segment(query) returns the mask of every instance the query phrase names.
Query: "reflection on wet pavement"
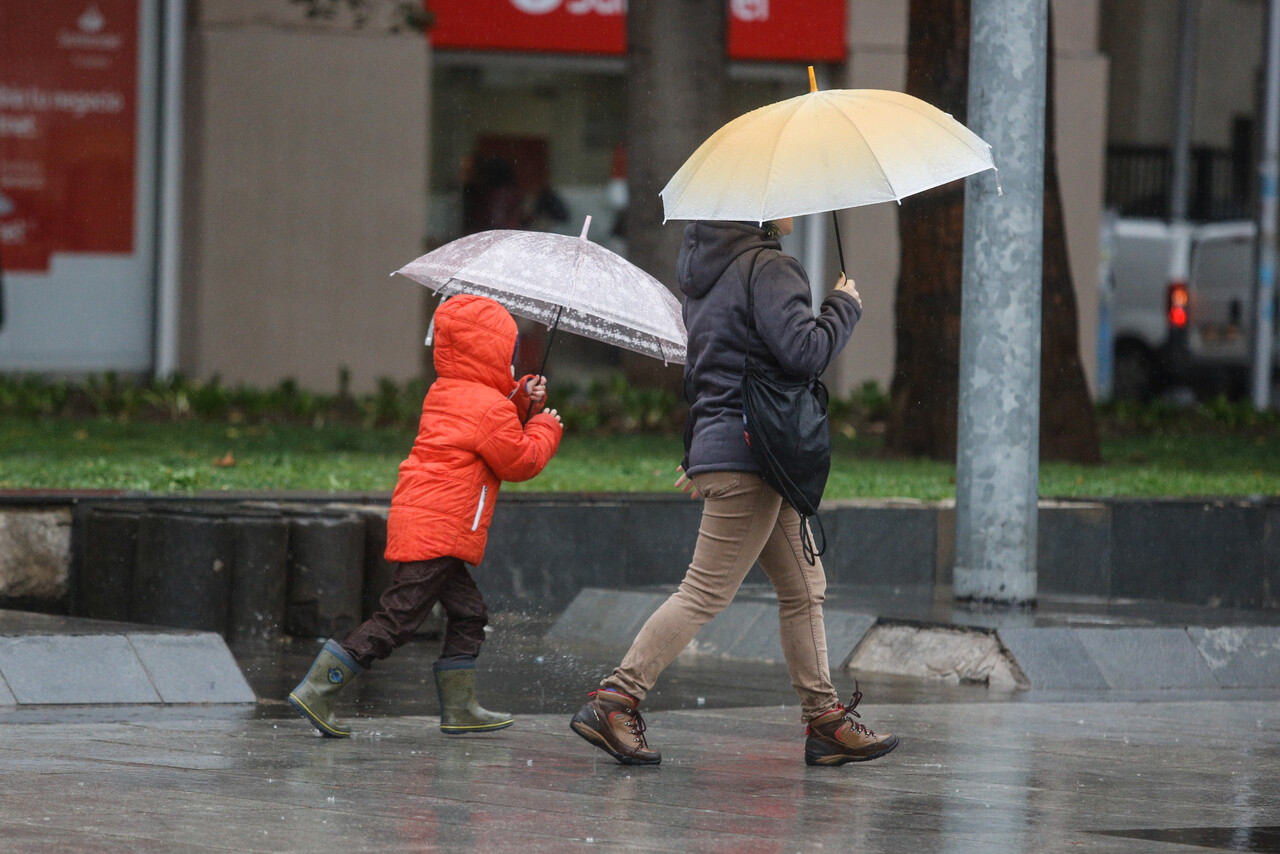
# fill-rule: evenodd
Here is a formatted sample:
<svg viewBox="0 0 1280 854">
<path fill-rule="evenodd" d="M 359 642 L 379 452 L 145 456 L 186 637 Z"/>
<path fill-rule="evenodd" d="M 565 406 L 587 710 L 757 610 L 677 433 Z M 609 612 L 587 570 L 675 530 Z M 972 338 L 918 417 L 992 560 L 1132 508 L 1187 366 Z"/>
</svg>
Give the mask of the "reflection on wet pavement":
<svg viewBox="0 0 1280 854">
<path fill-rule="evenodd" d="M 1280 779 L 1275 771 L 1280 742 L 1273 701 L 1149 703 L 995 703 L 875 704 L 867 707 L 867 722 L 899 733 L 903 746 L 882 760 L 837 768 L 809 768 L 802 763 L 803 735 L 795 705 L 654 712 L 649 718 L 651 742 L 665 753 L 661 767 L 619 767 L 569 731 L 565 715 L 523 715 L 511 729 L 481 736 L 444 737 L 434 717 L 363 717 L 352 740 L 320 739 L 302 720 L 210 716 L 188 706 L 172 719 L 15 725 L 0 743 L 0 835 L 6 852 L 280 852 L 579 851 L 601 846 L 624 851 L 821 852 L 1154 852 L 1252 839 L 1264 844 L 1280 819 Z"/>
<path fill-rule="evenodd" d="M 0 715 L 0 850 L 7 852 L 302 852 L 543 851 L 750 852 L 1164 852 L 1180 850 L 1275 850 L 1280 815 L 1280 735 L 1275 692 L 1153 692 L 1144 696 L 1055 696 L 913 680 L 862 678 L 864 722 L 900 735 L 903 745 L 880 761 L 815 769 L 803 763 L 804 731 L 784 667 L 702 657 L 676 660 L 646 704 L 649 741 L 665 755 L 661 767 L 621 767 L 568 730 L 568 717 L 622 651 L 551 644 L 542 638 L 550 618 L 500 613 L 480 661 L 481 700 L 491 708 L 516 713 L 515 727 L 481 736 L 445 736 L 440 732 L 430 666 L 440 641 L 421 636 L 361 677 L 342 713 L 357 733 L 349 740 L 322 739 L 282 703 L 318 649 L 318 642 L 297 640 L 234 650 L 261 701 L 257 706 L 21 708 Z M 853 677 L 838 673 L 837 688 L 847 695 Z"/>
</svg>

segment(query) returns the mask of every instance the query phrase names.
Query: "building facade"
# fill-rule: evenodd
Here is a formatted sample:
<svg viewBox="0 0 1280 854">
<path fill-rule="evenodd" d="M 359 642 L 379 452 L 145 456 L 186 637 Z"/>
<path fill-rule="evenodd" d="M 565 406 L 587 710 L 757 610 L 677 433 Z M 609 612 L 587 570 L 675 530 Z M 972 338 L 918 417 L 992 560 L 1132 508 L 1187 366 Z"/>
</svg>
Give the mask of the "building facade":
<svg viewBox="0 0 1280 854">
<path fill-rule="evenodd" d="M 0 371 L 171 373 L 263 386 L 291 377 L 307 388 L 334 389 L 344 368 L 356 390 L 420 373 L 428 356 L 421 343 L 433 301 L 423 288 L 388 274 L 418 254 L 473 229 L 509 225 L 576 233 L 591 214 L 593 239 L 626 253 L 625 25 L 623 0 L 431 0 L 437 23 L 426 38 L 387 16 L 357 24 L 349 17 L 309 18 L 304 5 L 275 0 L 49 0 L 42 5 L 67 47 L 71 94 L 107 91 L 93 37 L 130 21 L 134 69 L 113 66 L 122 107 L 97 119 L 116 125 L 67 131 L 113 141 L 119 160 L 107 202 L 76 216 L 118 243 L 66 242 L 33 250 L 27 195 L 5 189 L 31 180 L 32 162 L 53 175 L 58 155 L 14 144 L 27 115 L 43 120 L 12 92 L 54 89 L 0 58 L 0 191 L 18 203 L 0 211 L 5 320 L 0 330 Z M 807 91 L 806 65 L 816 64 L 824 87 L 904 89 L 908 0 L 729 0 L 730 105 L 734 114 Z M 1058 150 L 1073 275 L 1079 300 L 1081 352 L 1092 373 L 1097 309 L 1098 230 L 1102 215 L 1107 138 L 1121 127 L 1107 102 L 1118 91 L 1099 43 L 1104 1 L 1055 0 Z M 846 261 L 865 298 L 866 314 L 851 344 L 827 377 L 833 390 L 844 393 L 871 379 L 886 387 L 892 374 L 898 248 L 895 205 L 880 205 L 841 213 Z M 827 219 L 813 218 L 787 243 L 819 285 L 834 279 L 837 263 Z M 569 376 L 613 369 L 614 354 L 570 342 L 562 368 Z M 69 204 L 97 179 L 93 165 L 81 164 L 47 205 Z M 22 17 L 22 0 L 0 0 L 6 25 Z M 395 3 L 373 8 L 390 17 Z"/>
</svg>

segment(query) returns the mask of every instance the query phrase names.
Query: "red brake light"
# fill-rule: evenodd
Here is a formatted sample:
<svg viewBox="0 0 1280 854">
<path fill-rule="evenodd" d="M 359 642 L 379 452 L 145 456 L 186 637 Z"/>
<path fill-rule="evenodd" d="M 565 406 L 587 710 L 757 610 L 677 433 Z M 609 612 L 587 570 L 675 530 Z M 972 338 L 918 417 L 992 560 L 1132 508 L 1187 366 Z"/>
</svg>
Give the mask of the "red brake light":
<svg viewBox="0 0 1280 854">
<path fill-rule="evenodd" d="M 1169 285 L 1167 299 L 1167 314 L 1169 326 L 1175 328 L 1185 328 L 1188 318 L 1187 312 L 1188 294 L 1185 282 L 1173 282 Z"/>
</svg>

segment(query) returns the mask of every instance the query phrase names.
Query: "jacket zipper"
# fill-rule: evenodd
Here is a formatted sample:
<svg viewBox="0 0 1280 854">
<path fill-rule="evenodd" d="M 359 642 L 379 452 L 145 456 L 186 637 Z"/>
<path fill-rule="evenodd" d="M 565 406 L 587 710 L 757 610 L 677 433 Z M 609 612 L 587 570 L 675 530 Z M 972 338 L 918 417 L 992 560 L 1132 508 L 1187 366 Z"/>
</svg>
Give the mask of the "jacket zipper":
<svg viewBox="0 0 1280 854">
<path fill-rule="evenodd" d="M 482 485 L 482 488 L 478 505 L 471 529 L 473 531 L 477 530 L 480 523 L 484 508 L 487 492 L 487 485 Z"/>
</svg>

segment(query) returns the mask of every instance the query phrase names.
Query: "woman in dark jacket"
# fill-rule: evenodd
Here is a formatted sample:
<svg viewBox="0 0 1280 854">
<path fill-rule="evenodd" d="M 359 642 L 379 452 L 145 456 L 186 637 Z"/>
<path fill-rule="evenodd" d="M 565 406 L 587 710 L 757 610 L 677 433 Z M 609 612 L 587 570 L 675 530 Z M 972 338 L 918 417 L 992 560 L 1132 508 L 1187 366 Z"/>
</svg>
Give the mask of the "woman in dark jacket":
<svg viewBox="0 0 1280 854">
<path fill-rule="evenodd" d="M 751 566 L 758 561 L 778 594 L 782 648 L 807 728 L 806 763 L 833 765 L 876 758 L 897 747 L 896 735 L 874 732 L 857 721 L 858 691 L 847 707 L 840 703 L 830 680 L 822 611 L 826 582 L 820 559 L 810 566 L 803 553 L 800 515 L 761 479 L 744 436 L 740 385 L 746 353 L 799 378 L 821 373 L 846 344 L 863 309 L 856 287 L 842 275 L 815 318 L 807 276 L 797 260 L 781 252 L 779 237 L 793 230 L 789 217 L 760 226 L 739 222 L 695 222 L 686 227 L 678 264 L 688 341 L 685 387 L 690 406 L 686 427 L 687 452 L 677 485 L 706 501 L 693 559 L 678 590 L 645 623 L 624 659 L 571 721 L 574 731 L 624 764 L 659 764 L 660 753 L 648 747 L 638 706 L 661 673 L 704 625 L 729 604 Z M 753 291 L 755 332 L 750 331 L 746 285 L 749 276 Z"/>
</svg>

